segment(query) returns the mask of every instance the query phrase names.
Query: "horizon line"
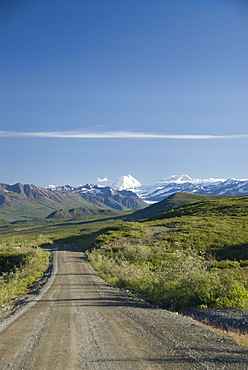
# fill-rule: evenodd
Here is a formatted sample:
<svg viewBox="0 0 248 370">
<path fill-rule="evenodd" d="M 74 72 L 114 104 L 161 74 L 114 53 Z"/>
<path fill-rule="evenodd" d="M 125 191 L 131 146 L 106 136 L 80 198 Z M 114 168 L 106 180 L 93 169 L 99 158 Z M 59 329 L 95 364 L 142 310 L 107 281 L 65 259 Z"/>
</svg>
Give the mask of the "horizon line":
<svg viewBox="0 0 248 370">
<path fill-rule="evenodd" d="M 142 132 L 120 131 L 91 132 L 83 131 L 52 131 L 36 132 L 4 131 L 0 131 L 0 137 L 13 137 L 38 138 L 55 138 L 74 139 L 72 138 L 81 139 L 182 139 L 191 140 L 189 139 L 198 140 L 227 139 L 248 138 L 248 134 L 221 135 L 217 135 L 181 134 L 176 134 L 150 133 Z"/>
</svg>

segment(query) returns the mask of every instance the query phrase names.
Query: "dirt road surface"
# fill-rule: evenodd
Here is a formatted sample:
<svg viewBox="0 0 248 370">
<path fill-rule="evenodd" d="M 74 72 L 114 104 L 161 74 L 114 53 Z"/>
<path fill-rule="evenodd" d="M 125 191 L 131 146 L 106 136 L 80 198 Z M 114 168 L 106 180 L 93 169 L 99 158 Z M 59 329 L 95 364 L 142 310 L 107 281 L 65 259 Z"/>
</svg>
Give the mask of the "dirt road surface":
<svg viewBox="0 0 248 370">
<path fill-rule="evenodd" d="M 85 256 L 76 245 L 70 244 L 58 245 L 57 258 L 57 268 L 53 278 L 40 299 L 30 304 L 29 308 L 22 311 L 15 317 L 3 322 L 0 328 L 0 369 L 27 370 L 51 370 L 106 369 L 122 370 L 131 369 L 171 369 L 175 370 L 180 369 L 248 369 L 248 350 L 236 345 L 221 335 L 213 332 L 205 326 L 190 319 L 161 309 L 154 308 L 127 296 L 118 289 L 112 287 L 103 282 L 85 260 Z"/>
</svg>

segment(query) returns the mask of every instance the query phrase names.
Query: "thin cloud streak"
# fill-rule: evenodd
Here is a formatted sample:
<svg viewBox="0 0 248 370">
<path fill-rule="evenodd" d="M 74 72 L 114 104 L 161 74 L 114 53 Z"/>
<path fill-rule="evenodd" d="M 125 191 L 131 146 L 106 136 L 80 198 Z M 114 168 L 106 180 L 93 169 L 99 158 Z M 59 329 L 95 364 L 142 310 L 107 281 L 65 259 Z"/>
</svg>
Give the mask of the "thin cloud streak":
<svg viewBox="0 0 248 370">
<path fill-rule="evenodd" d="M 94 132 L 67 131 L 40 132 L 22 132 L 0 131 L 0 137 L 40 138 L 51 138 L 74 139 L 72 138 L 81 139 L 172 139 L 201 140 L 224 139 L 241 139 L 248 138 L 248 134 L 230 135 L 175 135 L 156 133 L 158 134 L 150 133 L 133 132 L 125 131 Z"/>
</svg>

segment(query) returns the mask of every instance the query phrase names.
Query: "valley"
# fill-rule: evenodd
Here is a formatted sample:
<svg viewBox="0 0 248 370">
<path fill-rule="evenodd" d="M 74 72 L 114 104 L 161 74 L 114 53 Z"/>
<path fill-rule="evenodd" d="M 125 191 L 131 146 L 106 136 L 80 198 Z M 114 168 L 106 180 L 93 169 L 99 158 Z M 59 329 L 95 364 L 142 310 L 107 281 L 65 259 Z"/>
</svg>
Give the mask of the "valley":
<svg viewBox="0 0 248 370">
<path fill-rule="evenodd" d="M 9 317 L 0 321 L 1 331 L 1 369 L 11 368 L 41 369 L 53 367 L 60 369 L 76 368 L 191 369 L 242 369 L 248 366 L 247 349 L 234 344 L 223 330 L 216 333 L 208 327 L 180 314 L 194 308 L 201 312 L 209 312 L 213 310 L 248 310 L 248 257 L 247 253 L 248 237 L 248 197 L 217 197 L 195 194 L 177 193 L 157 203 L 140 210 L 104 210 L 86 211 L 84 207 L 79 207 L 51 218 L 13 221 L 2 220 L 0 224 L 1 266 L 9 266 L 2 275 L 3 283 L 0 293 L 2 315 Z M 30 256 L 41 252 L 53 258 L 53 274 L 43 281 L 39 279 L 47 268 L 46 262 L 38 267 L 40 277 L 33 275 L 24 287 L 24 282 L 29 266 Z M 237 343 L 244 344 L 247 336 L 246 328 Z M 23 290 L 13 292 L 12 282 Z M 23 258 L 24 263 L 16 265 Z"/>
</svg>

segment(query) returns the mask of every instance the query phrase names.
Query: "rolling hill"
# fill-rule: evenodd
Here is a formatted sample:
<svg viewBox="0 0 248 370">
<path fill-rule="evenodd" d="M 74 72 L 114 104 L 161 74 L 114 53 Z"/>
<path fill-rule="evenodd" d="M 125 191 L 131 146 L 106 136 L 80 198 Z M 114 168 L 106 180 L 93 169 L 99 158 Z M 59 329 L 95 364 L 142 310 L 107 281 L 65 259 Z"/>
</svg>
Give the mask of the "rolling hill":
<svg viewBox="0 0 248 370">
<path fill-rule="evenodd" d="M 166 211 L 151 218 L 154 220 L 158 220 L 166 218 L 180 217 L 185 216 L 194 216 L 207 217 L 209 214 L 212 217 L 218 217 L 224 215 L 227 217 L 244 217 L 248 215 L 248 196 L 241 197 L 237 196 L 235 197 L 208 197 L 205 199 L 200 201 L 190 202 L 180 205 L 177 207 Z"/>
<path fill-rule="evenodd" d="M 181 205 L 193 202 L 196 202 L 207 199 L 209 196 L 205 195 L 188 193 L 176 193 L 171 195 L 163 200 L 157 203 L 151 205 L 143 209 L 137 211 L 127 216 L 126 215 L 126 220 L 141 220 L 153 217 L 161 214 L 172 209 Z"/>
<path fill-rule="evenodd" d="M 97 210 L 80 207 L 79 208 L 69 209 L 70 210 L 61 209 L 53 212 L 46 217 L 48 219 L 61 219 L 65 220 L 74 219 L 81 217 L 96 216 L 96 215 L 100 216 L 107 215 L 114 215 L 116 214 L 114 210 L 108 209 L 95 209 Z"/>
</svg>

